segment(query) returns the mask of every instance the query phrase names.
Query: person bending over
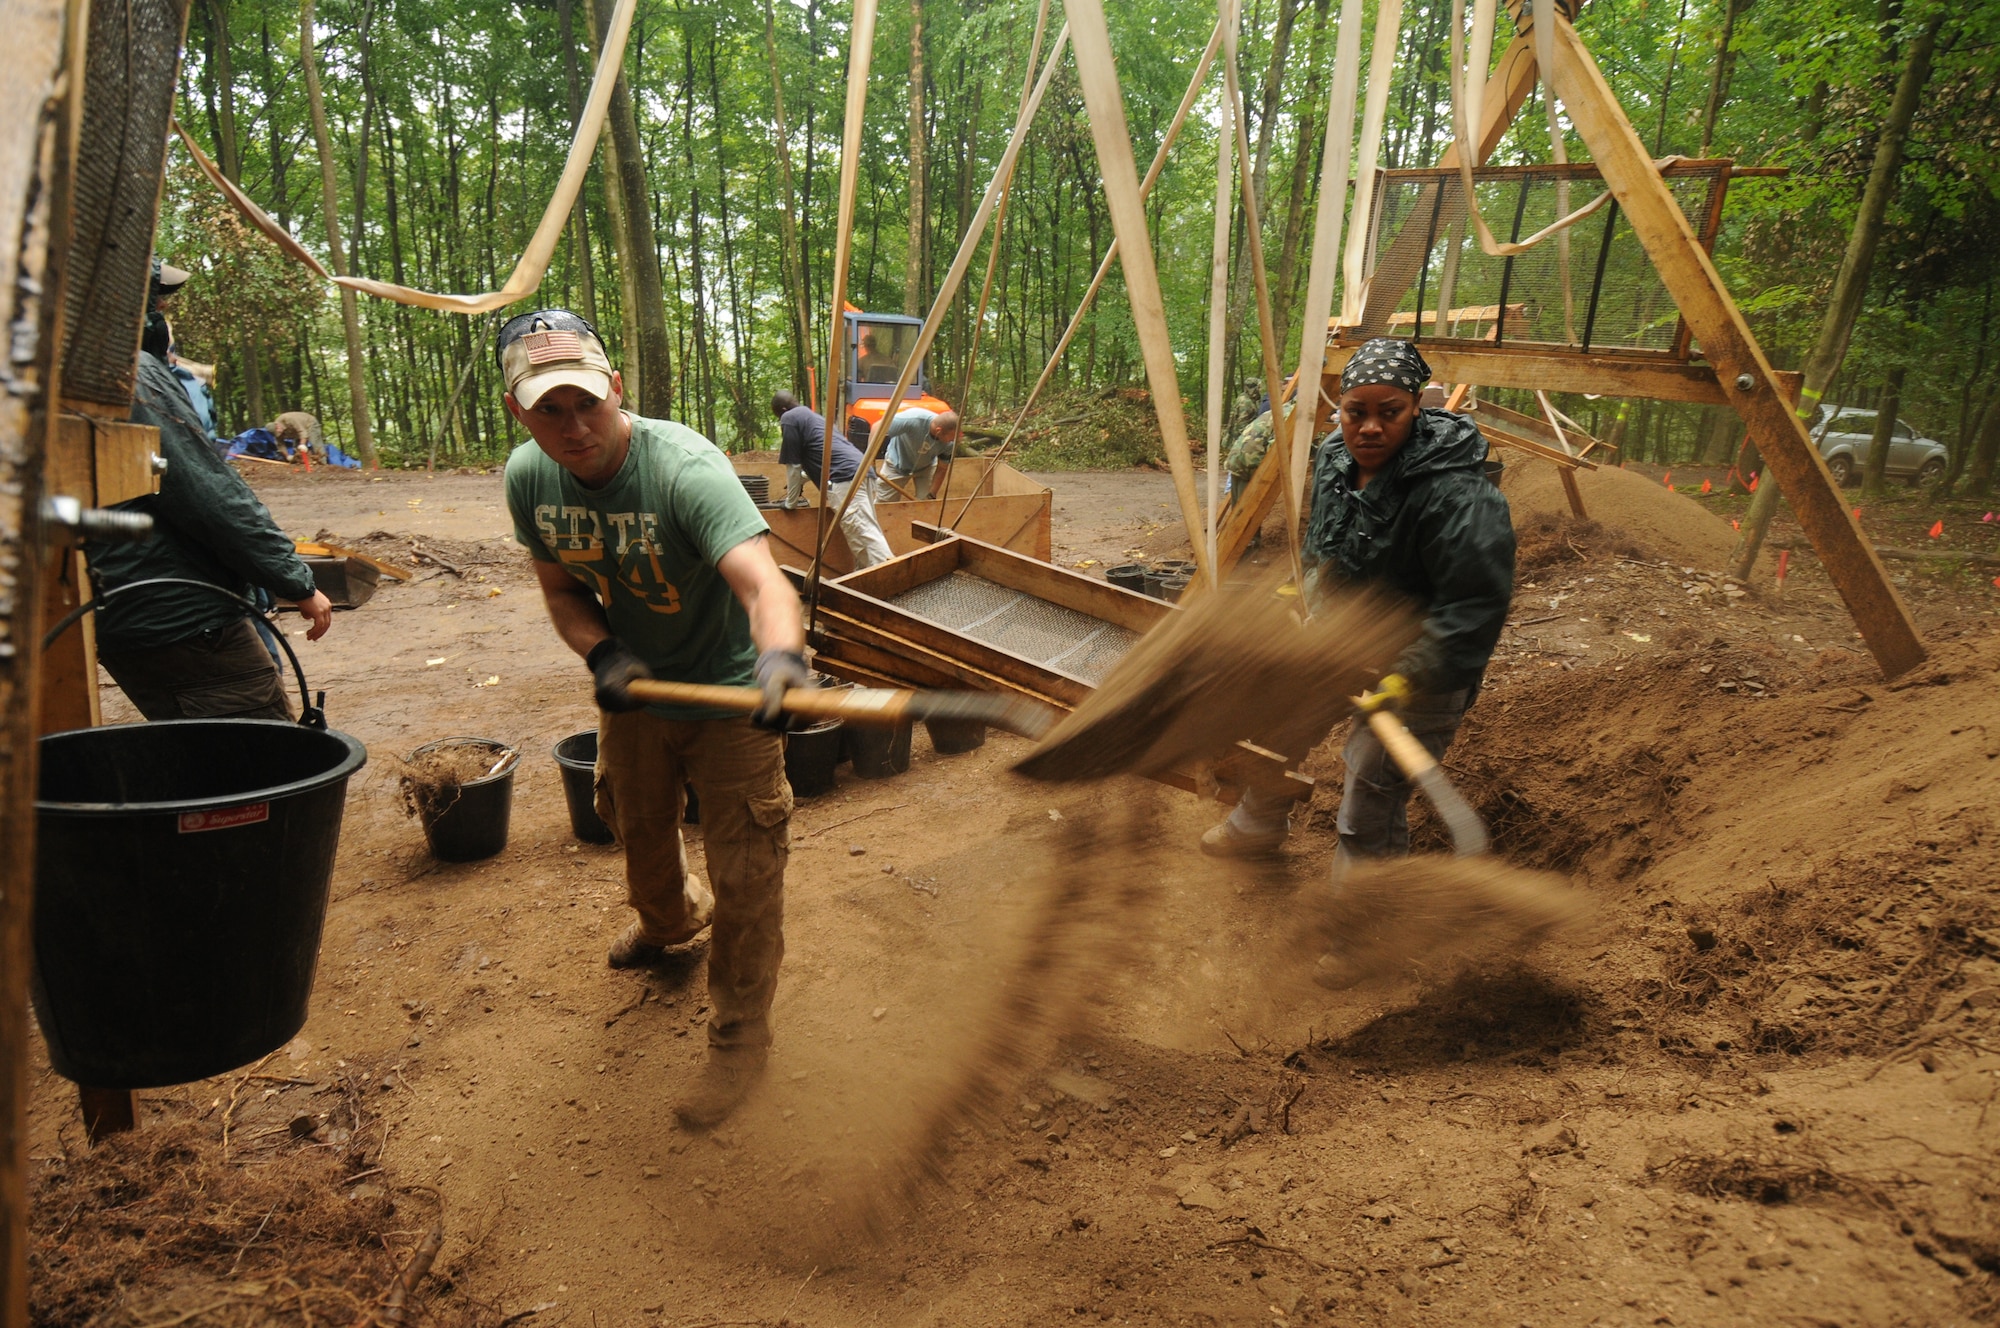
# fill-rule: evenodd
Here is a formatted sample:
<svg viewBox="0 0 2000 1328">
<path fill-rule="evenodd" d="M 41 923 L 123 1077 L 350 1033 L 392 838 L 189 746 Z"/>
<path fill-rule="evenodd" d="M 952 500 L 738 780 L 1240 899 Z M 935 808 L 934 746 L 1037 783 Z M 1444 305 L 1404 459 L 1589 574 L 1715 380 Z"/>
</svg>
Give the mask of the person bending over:
<svg viewBox="0 0 2000 1328">
<path fill-rule="evenodd" d="M 805 481 L 820 482 L 826 442 L 825 420 L 820 414 L 800 404 L 793 392 L 778 391 L 770 404 L 781 425 L 780 463 L 787 467 L 787 482 L 783 505 L 788 509 L 802 506 Z M 889 560 L 893 554 L 877 518 L 871 485 L 858 486 L 840 522 L 856 571 Z M 835 436 L 828 478 L 827 505 L 838 511 L 857 474 L 863 457 L 850 442 Z"/>
<path fill-rule="evenodd" d="M 877 478 L 877 501 L 890 502 L 908 498 L 920 501 L 931 498 L 934 481 L 939 494 L 947 493 L 950 464 L 961 438 L 959 416 L 951 410 L 934 412 L 918 407 L 900 409 L 892 422 L 876 426 L 885 430 L 883 447 L 879 450 L 883 478 Z"/>
<path fill-rule="evenodd" d="M 776 699 L 807 682 L 800 601 L 766 549 L 766 525 L 725 456 L 712 442 L 681 424 L 622 412 L 622 383 L 591 324 L 567 310 L 547 309 L 512 318 L 497 334 L 509 413 L 533 436 L 509 456 L 503 484 L 518 541 L 528 549 L 554 628 L 592 671 L 599 717 L 597 809 L 624 848 L 629 903 L 638 915 L 607 955 L 613 968 L 648 966 L 710 927 L 708 1055 L 704 1070 L 674 1108 L 684 1126 L 710 1128 L 733 1111 L 764 1068 L 771 1039 L 770 1013 L 783 952 L 782 907 L 793 797 L 785 773 Z M 767 703 L 752 719 L 709 708 L 645 703 L 630 685 L 655 676 L 683 682 L 763 687 Z M 689 783 L 700 799 L 712 893 L 689 870 L 680 827 Z"/>
<path fill-rule="evenodd" d="M 1342 373 L 1337 430 L 1320 450 L 1303 548 L 1308 605 L 1341 588 L 1382 588 L 1412 604 L 1422 616 L 1421 634 L 1365 698 L 1343 751 L 1346 773 L 1337 819 L 1336 878 L 1353 859 L 1403 856 L 1409 848 L 1407 808 L 1411 787 L 1364 722 L 1367 711 L 1395 708 L 1416 738 L 1440 761 L 1476 695 L 1510 606 L 1516 545 L 1506 500 L 1486 474 L 1487 443 L 1468 416 L 1417 406 L 1431 371 L 1419 353 L 1405 342 L 1379 337 L 1363 345 Z M 1201 839 L 1204 851 L 1221 857 L 1272 853 L 1288 837 L 1290 802 L 1251 793 Z M 1298 733 L 1282 745 L 1286 755 L 1300 761 L 1326 734 Z"/>
</svg>

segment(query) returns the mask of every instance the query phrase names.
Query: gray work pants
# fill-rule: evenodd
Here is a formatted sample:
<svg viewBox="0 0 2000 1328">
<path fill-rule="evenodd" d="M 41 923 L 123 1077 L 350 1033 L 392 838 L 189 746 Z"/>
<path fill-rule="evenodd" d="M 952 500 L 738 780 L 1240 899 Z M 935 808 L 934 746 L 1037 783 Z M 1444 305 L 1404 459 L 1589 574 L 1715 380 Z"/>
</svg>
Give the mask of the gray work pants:
<svg viewBox="0 0 2000 1328">
<path fill-rule="evenodd" d="M 1340 840 L 1339 856 L 1346 859 L 1404 856 L 1409 852 L 1408 804 L 1413 787 L 1382 746 L 1365 720 L 1356 716 L 1343 752 L 1346 776 L 1336 822 Z M 1469 692 L 1462 690 L 1442 696 L 1418 698 L 1399 715 L 1405 725 L 1434 758 L 1441 762 L 1460 725 L 1471 700 Z"/>
<path fill-rule="evenodd" d="M 1342 754 L 1347 771 L 1336 821 L 1340 842 L 1335 865 L 1336 877 L 1353 859 L 1402 856 L 1409 850 L 1408 803 L 1413 788 L 1373 734 L 1364 717 L 1350 719 L 1350 732 Z M 1442 761 L 1476 693 L 1469 688 L 1442 695 L 1417 697 L 1399 717 L 1434 758 Z M 1248 834 L 1276 831 L 1290 811 L 1291 801 L 1247 789 L 1230 819 L 1238 831 Z M 1282 749 L 1300 761 L 1326 734 L 1304 735 Z"/>
</svg>

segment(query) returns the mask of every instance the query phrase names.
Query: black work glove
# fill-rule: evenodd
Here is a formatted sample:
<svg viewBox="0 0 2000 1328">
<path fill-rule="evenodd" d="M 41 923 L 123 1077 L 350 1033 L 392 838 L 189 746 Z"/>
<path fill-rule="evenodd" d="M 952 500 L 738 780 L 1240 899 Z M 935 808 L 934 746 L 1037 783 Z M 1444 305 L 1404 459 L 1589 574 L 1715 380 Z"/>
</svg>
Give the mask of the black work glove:
<svg viewBox="0 0 2000 1328">
<path fill-rule="evenodd" d="M 606 712 L 623 713 L 643 709 L 647 703 L 631 694 L 628 685 L 633 681 L 653 678 L 650 669 L 617 637 L 608 637 L 592 648 L 585 658 L 594 678 L 596 704 Z"/>
<path fill-rule="evenodd" d="M 800 652 L 780 649 L 762 651 L 756 662 L 754 673 L 756 683 L 763 693 L 763 702 L 752 715 L 752 723 L 759 727 L 781 732 L 789 731 L 793 726 L 794 716 L 788 716 L 781 708 L 785 692 L 792 688 L 802 688 L 810 685 L 806 659 Z"/>
</svg>

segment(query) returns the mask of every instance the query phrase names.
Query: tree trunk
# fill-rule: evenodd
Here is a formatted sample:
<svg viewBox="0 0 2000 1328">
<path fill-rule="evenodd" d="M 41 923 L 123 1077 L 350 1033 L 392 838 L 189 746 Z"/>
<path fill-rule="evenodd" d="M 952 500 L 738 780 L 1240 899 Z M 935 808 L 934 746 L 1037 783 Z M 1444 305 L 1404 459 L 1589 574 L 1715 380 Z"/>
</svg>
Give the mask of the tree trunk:
<svg viewBox="0 0 2000 1328">
<path fill-rule="evenodd" d="M 792 327 L 794 378 L 799 388 L 804 389 L 807 379 L 806 366 L 813 362 L 807 288 L 801 265 L 794 187 L 781 75 L 776 47 L 774 10 L 771 0 L 765 0 L 765 46 L 772 86 L 775 125 L 774 141 L 778 158 L 780 194 L 781 276 L 787 288 L 786 306 Z"/>
<path fill-rule="evenodd" d="M 1710 414 L 1710 425 L 1709 436 L 1700 456 L 1701 464 L 1713 466 L 1725 464 L 1730 457 L 1739 420 L 1734 411 L 1726 405 L 1707 407 Z"/>
<path fill-rule="evenodd" d="M 924 21 L 922 0 L 910 0 L 911 14 L 909 89 L 909 234 L 904 289 L 903 313 L 916 317 L 924 313 L 928 302 L 925 297 L 925 243 L 927 236 L 927 157 L 925 99 Z"/>
<path fill-rule="evenodd" d="M 1305 199 L 1309 180 L 1319 175 L 1318 150 L 1322 135 L 1317 119 L 1322 83 L 1322 54 L 1330 7 L 1328 0 L 1316 0 L 1315 18 L 1306 89 L 1301 100 L 1302 111 L 1298 118 L 1292 173 L 1280 259 L 1273 292 L 1275 334 L 1282 363 L 1289 337 L 1289 320 L 1298 272 L 1298 259 L 1303 232 Z"/>
<path fill-rule="evenodd" d="M 1893 196 L 1907 138 L 1930 67 L 1944 13 L 1931 18 L 1910 45 L 1887 118 L 1880 133 L 1872 168 L 1815 348 L 1805 364 L 1799 414 L 1811 424 L 1826 388 L 1840 367 L 1865 296 L 1888 205 Z M 1743 519 L 1739 542 L 1731 561 L 1730 572 L 1740 579 L 1749 577 L 1779 499 L 1778 484 L 1768 472 Z"/>
<path fill-rule="evenodd" d="M 1723 30 L 1719 39 L 1716 59 L 1704 113 L 1702 136 L 1698 157 L 1708 158 L 1713 143 L 1715 126 L 1722 107 L 1727 99 L 1736 55 L 1732 47 L 1734 31 L 1738 18 L 1755 0 L 1726 0 Z"/>
<path fill-rule="evenodd" d="M 1881 497 L 1885 491 L 1886 463 L 1893 436 L 1893 428 L 1899 408 L 1902 385 L 1907 371 L 1905 366 L 1897 365 L 1889 371 L 1878 403 L 1876 420 L 1869 453 L 1864 466 L 1863 496 L 1871 499 Z"/>
<path fill-rule="evenodd" d="M 208 0 L 207 11 L 213 42 L 212 53 L 218 98 L 216 132 L 219 166 L 225 177 L 233 183 L 241 184 L 241 152 L 235 115 L 233 66 L 228 19 L 228 0 Z M 261 425 L 269 419 L 264 412 L 262 375 L 257 340 L 247 333 L 237 346 L 243 370 L 246 409 L 252 425 Z"/>
<path fill-rule="evenodd" d="M 598 317 L 585 192 L 580 190 L 572 210 L 571 233 L 573 248 L 573 265 L 577 273 L 584 315 L 594 326 L 599 322 Z M 583 102 L 573 26 L 573 0 L 557 0 L 557 7 L 571 129 L 573 135 L 580 120 Z"/>
<path fill-rule="evenodd" d="M 611 95 L 608 118 L 612 132 L 606 157 L 621 197 L 622 243 L 618 245 L 621 274 L 629 273 L 627 328 L 632 340 L 624 354 L 626 372 L 637 370 L 638 385 L 628 388 L 627 397 L 639 415 L 667 419 L 672 409 L 672 366 L 666 322 L 662 272 L 642 148 L 627 76 L 621 67 Z M 609 7 L 584 0 L 587 20 L 594 35 L 593 50 L 600 53 L 611 16 Z M 607 197 L 612 191 L 612 180 L 607 178 Z"/>
<path fill-rule="evenodd" d="M 314 51 L 314 0 L 303 0 L 300 25 L 301 63 L 321 169 L 323 213 L 330 267 L 336 275 L 349 275 L 340 239 L 338 180 Z M 341 300 L 350 400 L 352 438 L 356 455 L 364 467 L 373 470 L 377 465 L 370 422 L 365 363 L 356 294 L 350 287 L 341 287 Z"/>
<path fill-rule="evenodd" d="M 1989 497 L 1993 491 L 1993 479 L 1996 457 L 2000 457 L 2000 394 L 1996 394 L 1986 409 L 1972 457 L 1966 492 L 1969 497 Z"/>
<path fill-rule="evenodd" d="M 367 226 L 366 204 L 373 120 L 378 98 L 372 70 L 372 44 L 369 37 L 375 0 L 365 0 L 357 31 L 358 71 L 363 87 L 363 107 L 359 130 L 355 144 L 353 229 L 351 233 L 350 256 L 352 270 L 359 275 L 365 263 Z"/>
<path fill-rule="evenodd" d="M 1663 155 L 1673 84 L 1683 39 L 1688 0 L 1681 0 L 1675 27 L 1675 38 L 1671 49 L 1660 96 L 1660 108 L 1653 152 L 1656 158 Z"/>
</svg>

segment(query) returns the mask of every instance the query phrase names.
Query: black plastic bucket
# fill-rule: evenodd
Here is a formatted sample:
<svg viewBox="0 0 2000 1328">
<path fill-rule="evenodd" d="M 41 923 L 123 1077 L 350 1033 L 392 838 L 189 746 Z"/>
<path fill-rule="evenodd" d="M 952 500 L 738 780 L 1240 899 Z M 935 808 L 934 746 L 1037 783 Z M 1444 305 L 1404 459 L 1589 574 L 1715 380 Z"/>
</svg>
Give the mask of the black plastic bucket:
<svg viewBox="0 0 2000 1328">
<path fill-rule="evenodd" d="M 1178 573 L 1161 579 L 1158 597 L 1172 603 L 1179 603 L 1192 580 L 1188 574 Z"/>
<path fill-rule="evenodd" d="M 959 754 L 977 749 L 986 742 L 986 725 L 974 721 L 960 720 L 927 719 L 923 722 L 934 752 L 941 755 Z"/>
<path fill-rule="evenodd" d="M 560 768 L 572 832 L 579 841 L 602 844 L 614 842 L 615 834 L 597 813 L 595 807 L 595 770 L 598 734 L 593 729 L 571 735 L 554 745 L 553 754 Z"/>
<path fill-rule="evenodd" d="M 40 742 L 33 988 L 35 1010 L 57 1072 L 82 1084 L 115 1088 L 150 1088 L 202 1079 L 245 1065 L 286 1044 L 305 1024 L 349 777 L 366 762 L 366 748 L 351 736 L 273 720 L 195 719 L 101 727 L 47 735 Z"/>
<path fill-rule="evenodd" d="M 506 847 L 517 761 L 499 772 L 458 785 L 456 794 L 438 814 L 423 818 L 424 830 L 432 855 L 442 861 L 463 862 L 492 857 Z M 454 746 L 490 748 L 493 764 L 515 749 L 497 740 L 469 737 L 453 737 L 423 745 L 410 754 L 412 762 L 426 753 Z"/>
<path fill-rule="evenodd" d="M 1109 583 L 1122 589 L 1142 594 L 1147 593 L 1145 583 L 1149 568 L 1144 563 L 1132 563 L 1111 568 L 1106 573 L 1106 579 Z"/>
<path fill-rule="evenodd" d="M 865 778 L 882 778 L 907 771 L 911 762 L 912 725 L 905 723 L 891 728 L 848 726 L 847 733 L 854 773 Z"/>
<path fill-rule="evenodd" d="M 836 783 L 836 771 L 842 755 L 844 724 L 838 719 L 821 721 L 785 736 L 785 762 L 787 778 L 795 797 L 813 797 L 832 791 Z"/>
</svg>

